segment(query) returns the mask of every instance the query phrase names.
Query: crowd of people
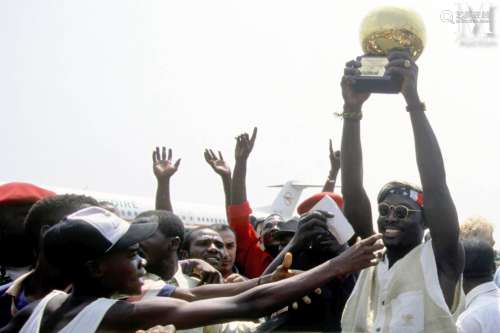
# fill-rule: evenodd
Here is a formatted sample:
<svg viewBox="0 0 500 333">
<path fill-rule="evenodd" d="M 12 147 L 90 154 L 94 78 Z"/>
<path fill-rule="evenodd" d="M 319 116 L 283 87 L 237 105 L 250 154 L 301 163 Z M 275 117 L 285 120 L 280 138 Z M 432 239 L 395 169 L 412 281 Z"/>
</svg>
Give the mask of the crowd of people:
<svg viewBox="0 0 500 333">
<path fill-rule="evenodd" d="M 232 171 L 220 152 L 205 150 L 205 160 L 222 181 L 228 223 L 187 228 L 176 214 L 170 198 L 170 180 L 180 166 L 180 160 L 173 161 L 171 149 L 157 148 L 153 151 L 153 170 L 157 180 L 155 210 L 143 212 L 131 221 L 123 219 L 112 205 L 84 195 L 57 194 L 32 184 L 10 183 L 0 186 L 0 332 L 36 333 L 41 332 L 170 332 L 181 331 L 215 333 L 246 332 L 500 332 L 500 274 L 496 276 L 493 226 L 483 219 L 471 219 L 460 224 L 454 203 L 446 182 L 445 168 L 439 145 L 425 112 L 426 107 L 417 93 L 418 68 L 405 51 L 395 50 L 388 54 L 387 72 L 402 77 L 401 91 L 412 127 L 421 187 L 402 181 L 391 181 L 382 187 L 377 197 L 378 215 L 374 224 L 370 200 L 363 186 L 363 164 L 360 134 L 363 105 L 371 94 L 356 92 L 352 87 L 361 64 L 355 60 L 347 62 L 341 82 L 344 104 L 341 149 L 335 152 L 330 140 L 330 170 L 322 191 L 303 201 L 297 208 L 297 216 L 288 220 L 276 213 L 260 219 L 253 217 L 246 189 L 247 164 L 257 138 L 257 129 L 236 137 L 234 167 Z M 354 230 L 354 236 L 346 243 L 331 232 L 334 217 L 331 212 L 314 208 L 326 196 L 340 208 Z M 340 169 L 342 182 L 341 193 L 335 193 L 335 183 Z"/>
</svg>

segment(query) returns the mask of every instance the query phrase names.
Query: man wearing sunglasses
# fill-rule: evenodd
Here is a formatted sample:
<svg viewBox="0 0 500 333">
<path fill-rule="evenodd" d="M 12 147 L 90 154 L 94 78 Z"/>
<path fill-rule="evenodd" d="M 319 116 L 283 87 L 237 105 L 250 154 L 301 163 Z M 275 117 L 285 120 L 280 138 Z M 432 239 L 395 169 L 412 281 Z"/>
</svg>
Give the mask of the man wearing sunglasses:
<svg viewBox="0 0 500 333">
<path fill-rule="evenodd" d="M 455 322 L 463 307 L 464 296 L 461 287 L 461 275 L 464 265 L 463 249 L 459 241 L 459 224 L 456 210 L 447 186 L 443 161 L 438 143 L 424 111 L 426 106 L 419 99 L 417 88 L 418 69 L 406 50 L 394 50 L 389 53 L 386 73 L 399 76 L 402 81 L 401 93 L 405 99 L 413 130 L 417 163 L 423 189 L 403 182 L 390 182 L 381 189 L 377 198 L 379 215 L 377 222 L 378 230 L 382 233 L 386 251 L 376 266 L 362 271 L 344 310 L 342 318 L 342 332 L 456 332 Z M 353 91 L 352 86 L 359 74 L 360 61 L 347 62 L 341 84 L 344 101 L 341 169 L 342 173 L 342 192 L 344 199 L 344 213 L 359 236 L 364 238 L 374 233 L 370 202 L 363 186 L 363 172 L 360 133 L 361 107 L 371 94 Z M 423 244 L 423 238 L 426 227 L 430 230 L 431 240 Z"/>
</svg>

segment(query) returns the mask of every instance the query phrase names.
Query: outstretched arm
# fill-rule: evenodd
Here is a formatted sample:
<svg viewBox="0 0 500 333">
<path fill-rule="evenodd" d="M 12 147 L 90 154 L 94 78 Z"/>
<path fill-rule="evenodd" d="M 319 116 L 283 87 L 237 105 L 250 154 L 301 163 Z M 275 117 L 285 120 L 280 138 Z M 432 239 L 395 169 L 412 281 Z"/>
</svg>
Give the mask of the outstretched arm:
<svg viewBox="0 0 500 333">
<path fill-rule="evenodd" d="M 282 261 L 273 272 L 261 276 L 261 277 L 243 281 L 242 282 L 215 284 L 203 285 L 196 287 L 187 289 L 181 288 L 176 288 L 171 297 L 182 299 L 190 302 L 204 299 L 222 297 L 234 296 L 260 285 L 278 281 L 292 276 L 298 274 L 290 269 L 292 262 L 292 254 L 287 254 Z"/>
<path fill-rule="evenodd" d="M 342 137 L 341 148 L 342 156 L 341 160 L 342 178 L 342 193 L 344 200 L 344 214 L 353 227 L 357 235 L 363 238 L 373 234 L 372 216 L 370 202 L 363 185 L 363 171 L 362 152 L 360 134 L 360 122 L 362 115 L 361 111 L 363 103 L 368 99 L 370 93 L 357 93 L 352 88 L 356 75 L 359 75 L 360 62 L 356 61 L 350 61 L 346 65 L 341 83 L 343 99 L 344 99 L 344 111 L 342 115 L 344 119 Z"/>
<path fill-rule="evenodd" d="M 330 138 L 329 143 L 329 152 L 330 166 L 331 166 L 328 177 L 322 190 L 322 192 L 334 192 L 336 183 L 337 176 L 340 169 L 340 163 L 341 155 L 340 151 L 334 151 L 333 148 L 332 144 L 332 140 Z"/>
<path fill-rule="evenodd" d="M 463 270 L 464 264 L 464 258 L 463 249 L 459 241 L 459 223 L 456 209 L 447 185 L 443 159 L 438 142 L 424 111 L 425 107 L 419 98 L 417 89 L 418 69 L 416 65 L 410 58 L 408 53 L 403 51 L 390 52 L 389 57 L 390 62 L 387 67 L 388 74 L 392 73 L 401 76 L 403 80 L 401 92 L 406 100 L 413 130 L 417 163 L 423 190 L 423 205 L 425 221 L 430 230 L 441 285 L 446 297 L 446 289 L 454 289 L 456 282 Z M 447 297 L 447 301 L 452 300 L 453 292 L 451 298 Z M 451 285 L 447 287 L 446 279 Z"/>
<path fill-rule="evenodd" d="M 294 256 L 298 257 L 305 251 L 311 250 L 317 241 L 318 230 L 328 231 L 327 222 L 327 218 L 332 217 L 329 213 L 317 211 L 312 211 L 301 216 L 297 230 L 292 238 L 279 254 L 265 270 L 263 274 L 268 274 L 274 271 L 281 263 L 286 253 L 290 253 Z"/>
<path fill-rule="evenodd" d="M 218 153 L 218 158 L 216 155 L 211 149 L 205 149 L 204 156 L 206 161 L 211 167 L 214 171 L 216 173 L 220 176 L 222 180 L 225 197 L 225 201 L 226 213 L 231 201 L 231 171 L 229 166 L 224 159 L 220 150 Z"/>
<path fill-rule="evenodd" d="M 153 151 L 153 170 L 154 174 L 157 179 L 157 183 L 156 202 L 155 206 L 157 210 L 164 210 L 173 212 L 170 195 L 170 178 L 177 171 L 181 161 L 179 158 L 174 164 L 172 161 L 172 150 L 168 149 L 168 155 L 167 157 L 166 147 L 162 147 L 162 151 L 160 156 L 160 148 L 156 147 L 155 151 Z"/>
<path fill-rule="evenodd" d="M 235 150 L 235 165 L 233 175 L 233 179 L 231 189 L 231 205 L 238 205 L 243 203 L 247 201 L 246 186 L 246 175 L 247 161 L 250 154 L 253 149 L 254 144 L 256 139 L 257 132 L 257 128 L 255 126 L 251 137 L 246 133 L 239 135 L 236 139 L 237 142 Z"/>
<path fill-rule="evenodd" d="M 251 318 L 257 318 L 275 311 L 328 282 L 335 277 L 349 273 L 373 265 L 375 257 L 374 252 L 383 247 L 375 241 L 381 238 L 379 234 L 368 239 L 361 241 L 337 257 L 326 262 L 306 272 L 281 281 L 267 284 L 249 290 L 236 296 L 197 301 L 190 303 L 169 298 L 161 298 L 129 304 L 122 302 L 108 312 L 100 328 L 116 329 L 117 325 L 131 329 L 135 328 L 148 327 L 159 324 L 172 324 L 179 329 L 184 329 L 240 319 Z"/>
</svg>

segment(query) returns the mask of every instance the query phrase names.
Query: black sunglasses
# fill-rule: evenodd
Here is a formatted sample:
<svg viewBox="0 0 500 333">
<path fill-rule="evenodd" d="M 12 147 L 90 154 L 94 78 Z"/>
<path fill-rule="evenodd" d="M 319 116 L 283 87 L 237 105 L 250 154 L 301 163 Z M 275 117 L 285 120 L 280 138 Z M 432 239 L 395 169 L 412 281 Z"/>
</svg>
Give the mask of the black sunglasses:
<svg viewBox="0 0 500 333">
<path fill-rule="evenodd" d="M 414 210 L 402 205 L 392 206 L 394 205 L 389 205 L 385 203 L 380 203 L 378 206 L 379 214 L 381 217 L 385 217 L 389 215 L 389 214 L 392 209 L 395 215 L 398 219 L 403 219 L 407 218 L 410 212 L 418 212 L 421 210 Z"/>
</svg>

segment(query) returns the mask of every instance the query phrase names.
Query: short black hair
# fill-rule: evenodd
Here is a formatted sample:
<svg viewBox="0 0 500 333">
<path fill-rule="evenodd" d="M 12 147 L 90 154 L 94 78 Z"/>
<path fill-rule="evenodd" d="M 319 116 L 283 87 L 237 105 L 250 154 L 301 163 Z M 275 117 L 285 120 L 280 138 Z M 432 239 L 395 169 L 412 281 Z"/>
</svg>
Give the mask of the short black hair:
<svg viewBox="0 0 500 333">
<path fill-rule="evenodd" d="M 195 233 L 201 230 L 207 229 L 209 230 L 216 231 L 208 226 L 200 226 L 186 232 L 184 238 L 184 239 L 181 245 L 181 250 L 185 250 L 188 255 L 190 252 L 190 247 L 194 237 L 193 237 Z"/>
<path fill-rule="evenodd" d="M 39 241 L 41 237 L 40 233 L 44 226 L 52 226 L 58 223 L 65 217 L 79 210 L 88 206 L 98 206 L 98 201 L 90 196 L 73 194 L 64 194 L 45 198 L 38 201 L 32 206 L 27 215 L 24 222 L 25 230 L 27 236 L 32 243 L 35 253 L 39 253 Z"/>
<path fill-rule="evenodd" d="M 26 235 L 24 225 L 24 220 L 33 203 L 8 203 L 0 205 L 0 265 L 18 267 L 27 266 L 32 264 L 33 256 L 32 244 Z"/>
<path fill-rule="evenodd" d="M 235 233 L 234 231 L 229 225 L 225 224 L 213 224 L 208 226 L 211 229 L 217 232 L 230 231 L 234 233 Z"/>
<path fill-rule="evenodd" d="M 464 278 L 469 279 L 490 279 L 492 280 L 496 270 L 495 259 L 495 252 L 492 246 L 485 241 L 479 238 L 470 238 L 462 241 L 465 255 L 465 266 L 463 274 Z"/>
<path fill-rule="evenodd" d="M 147 218 L 153 216 L 157 218 L 158 225 L 158 229 L 166 238 L 175 237 L 179 237 L 181 244 L 184 240 L 185 229 L 182 220 L 178 216 L 171 212 L 163 210 L 151 210 L 143 212 L 136 217 L 137 220 L 133 221 L 133 223 L 142 223 L 149 222 L 149 220 L 140 218 Z"/>
</svg>

